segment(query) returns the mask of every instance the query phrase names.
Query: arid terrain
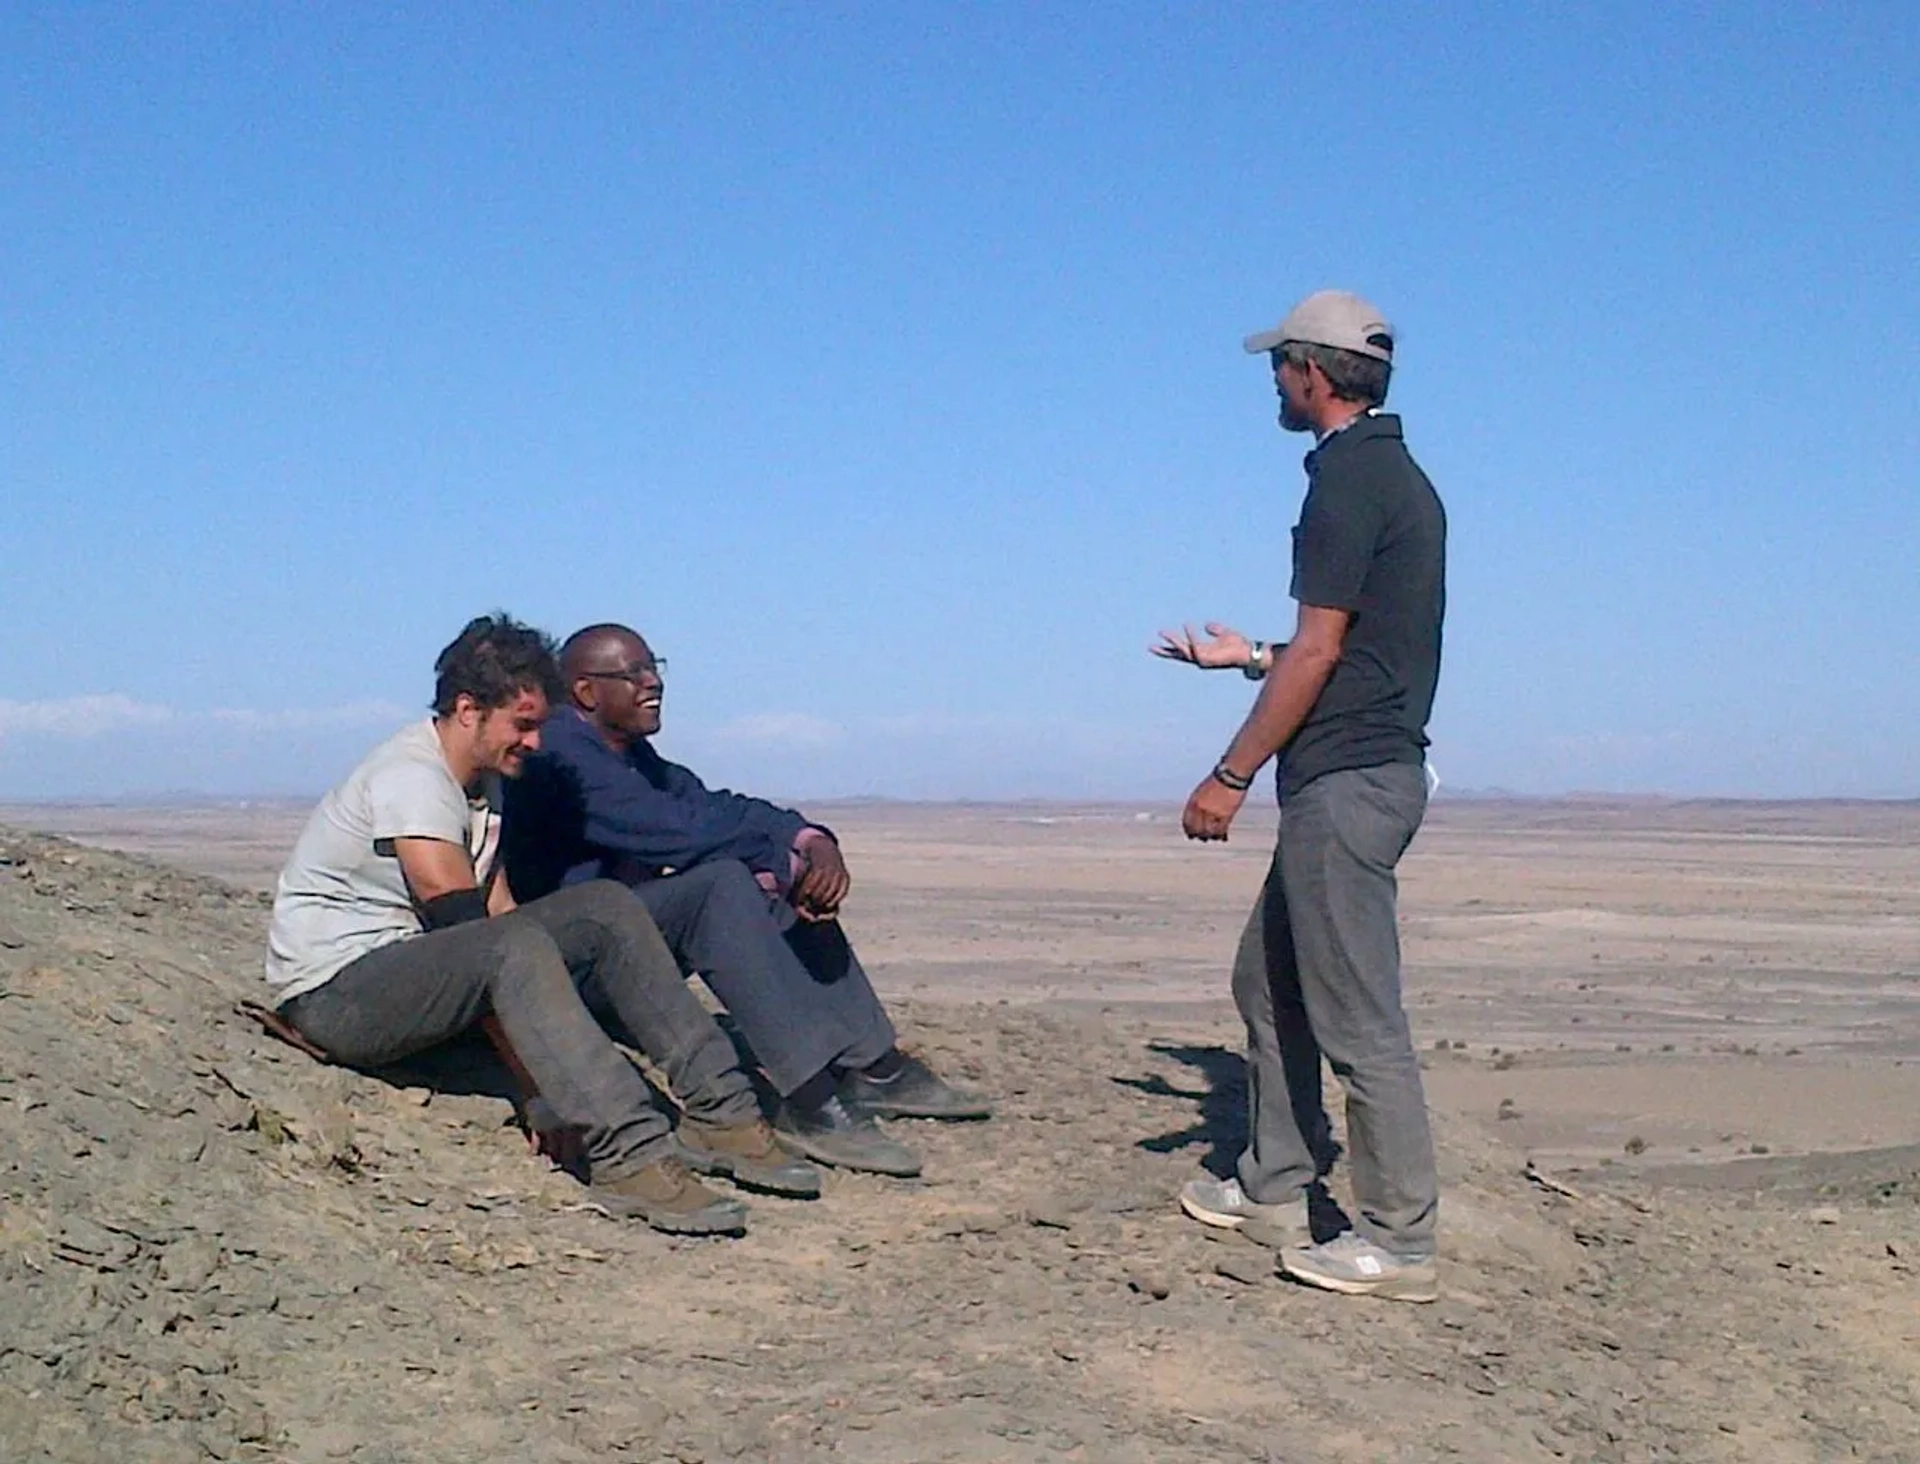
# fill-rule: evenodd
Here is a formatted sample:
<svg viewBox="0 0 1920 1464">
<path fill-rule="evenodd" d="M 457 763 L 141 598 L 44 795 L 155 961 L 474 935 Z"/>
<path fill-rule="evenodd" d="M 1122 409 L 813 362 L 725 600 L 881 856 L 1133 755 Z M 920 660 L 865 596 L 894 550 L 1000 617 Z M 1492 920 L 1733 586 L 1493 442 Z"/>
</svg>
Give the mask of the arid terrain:
<svg viewBox="0 0 1920 1464">
<path fill-rule="evenodd" d="M 1408 988 L 1443 1150 L 1443 1300 L 1425 1308 L 1325 1297 L 1277 1279 L 1271 1253 L 1185 1221 L 1172 1199 L 1183 1179 L 1230 1162 L 1243 1128 L 1238 1026 L 1224 998 L 1226 962 L 1271 848 L 1272 813 L 1246 818 L 1225 850 L 1187 845 L 1169 808 L 853 804 L 812 809 L 840 832 L 857 880 L 847 924 L 913 1044 L 1000 1100 L 989 1125 L 904 1125 L 929 1158 L 918 1183 L 834 1175 L 818 1203 L 757 1199 L 745 1241 L 680 1242 L 582 1210 L 578 1185 L 528 1156 L 497 1069 L 477 1050 L 375 1077 L 320 1066 L 260 1035 L 231 1005 L 257 992 L 266 889 L 306 810 L 289 804 L 0 808 L 0 1460 L 584 1461 L 653 1460 L 1521 1461 L 1920 1461 L 1920 805 L 1441 801 L 1401 870 Z"/>
</svg>

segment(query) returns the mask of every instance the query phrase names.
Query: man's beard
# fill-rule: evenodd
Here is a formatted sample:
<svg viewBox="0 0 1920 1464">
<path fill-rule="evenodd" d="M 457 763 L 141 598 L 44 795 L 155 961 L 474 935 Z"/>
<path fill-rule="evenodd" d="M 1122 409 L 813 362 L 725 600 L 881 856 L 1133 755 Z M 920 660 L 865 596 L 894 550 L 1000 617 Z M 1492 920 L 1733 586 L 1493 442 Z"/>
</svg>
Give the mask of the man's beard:
<svg viewBox="0 0 1920 1464">
<path fill-rule="evenodd" d="M 1295 407 L 1289 399 L 1282 398 L 1278 421 L 1283 429 L 1290 432 L 1303 432 L 1311 430 L 1313 424 Z"/>
</svg>

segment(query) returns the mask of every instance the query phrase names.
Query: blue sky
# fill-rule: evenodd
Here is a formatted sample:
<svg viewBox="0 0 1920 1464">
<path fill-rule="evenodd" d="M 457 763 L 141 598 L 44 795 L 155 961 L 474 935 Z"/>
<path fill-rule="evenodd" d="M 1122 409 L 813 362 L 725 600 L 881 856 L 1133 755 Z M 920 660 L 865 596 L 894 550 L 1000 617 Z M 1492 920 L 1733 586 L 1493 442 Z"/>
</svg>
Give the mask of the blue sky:
<svg viewBox="0 0 1920 1464">
<path fill-rule="evenodd" d="M 604 617 L 634 622 L 673 663 L 664 748 L 723 781 L 789 795 L 1155 797 L 1184 795 L 1224 744 L 1250 696 L 1245 682 L 1152 662 L 1143 649 L 1160 626 L 1216 616 L 1271 637 L 1291 627 L 1285 556 L 1306 442 L 1277 431 L 1269 376 L 1238 342 L 1324 284 L 1370 294 L 1402 331 L 1392 405 L 1451 510 L 1451 611 L 1433 758 L 1448 786 L 1747 795 L 1920 795 L 1920 175 L 1920 11 L 1904 6 L 809 6 L 12 6 L 0 26 L 0 613 L 0 797 L 317 792 L 429 695 L 431 658 L 470 615 L 499 605 L 560 633 Z"/>
</svg>

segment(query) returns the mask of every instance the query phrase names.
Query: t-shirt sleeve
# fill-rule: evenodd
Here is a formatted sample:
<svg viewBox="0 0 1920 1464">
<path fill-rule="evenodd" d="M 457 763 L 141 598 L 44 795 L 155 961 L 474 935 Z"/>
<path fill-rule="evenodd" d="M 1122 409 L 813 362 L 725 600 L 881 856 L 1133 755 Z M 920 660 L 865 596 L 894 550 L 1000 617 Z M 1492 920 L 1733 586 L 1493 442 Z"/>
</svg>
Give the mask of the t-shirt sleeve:
<svg viewBox="0 0 1920 1464">
<path fill-rule="evenodd" d="M 450 789 L 447 777 L 426 765 L 400 763 L 378 770 L 367 782 L 374 842 L 378 843 L 399 838 L 432 838 L 467 847 L 470 826 L 468 806 Z"/>
<path fill-rule="evenodd" d="M 1342 485 L 1336 492 L 1317 481 L 1305 498 L 1299 523 L 1294 532 L 1294 563 L 1291 595 L 1299 604 L 1356 612 L 1377 544 L 1380 522 L 1378 499 L 1361 484 Z"/>
</svg>

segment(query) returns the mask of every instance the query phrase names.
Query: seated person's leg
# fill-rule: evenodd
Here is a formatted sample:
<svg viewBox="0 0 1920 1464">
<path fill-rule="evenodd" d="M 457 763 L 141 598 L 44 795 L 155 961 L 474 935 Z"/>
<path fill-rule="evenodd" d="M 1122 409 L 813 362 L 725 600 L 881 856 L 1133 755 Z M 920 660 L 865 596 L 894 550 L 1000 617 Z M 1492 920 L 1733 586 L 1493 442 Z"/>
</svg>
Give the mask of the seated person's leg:
<svg viewBox="0 0 1920 1464">
<path fill-rule="evenodd" d="M 674 958 L 645 907 L 627 887 L 601 879 L 568 888 L 520 907 L 516 916 L 539 925 L 552 938 L 589 1010 L 604 1014 L 610 1026 L 658 1063 L 689 1118 L 681 1131 L 682 1148 L 711 1172 L 725 1172 L 743 1184 L 782 1194 L 812 1196 L 820 1191 L 818 1172 L 781 1152 L 758 1110 L 752 1087 L 725 1035 L 689 989 Z"/>
<path fill-rule="evenodd" d="M 838 1066 L 858 1041 L 858 1029 L 845 1022 L 782 938 L 764 893 L 744 863 L 717 859 L 675 876 L 640 883 L 635 889 L 684 970 L 698 973 L 731 1014 L 783 1101 L 775 1126 L 791 1146 L 820 1162 L 843 1168 L 909 1176 L 920 1171 L 919 1155 L 881 1131 L 869 1116 L 847 1110 L 838 1097 Z"/>
<path fill-rule="evenodd" d="M 845 1075 L 839 1091 L 848 1105 L 880 1117 L 907 1117 L 958 1120 L 990 1118 L 991 1106 L 982 1095 L 951 1086 L 922 1060 L 899 1050 L 895 1029 L 838 920 L 823 922 L 804 921 L 786 902 L 775 902 L 773 909 L 787 944 L 812 978 L 818 999 L 832 1007 L 842 1023 L 857 1035 L 841 1065 Z"/>
<path fill-rule="evenodd" d="M 511 915 L 469 923 L 395 942 L 352 963 L 324 985 L 290 1002 L 285 1015 L 335 1059 L 356 1066 L 382 1065 L 459 1035 L 490 1010 L 559 1120 L 581 1131 L 595 1198 L 617 1213 L 636 1215 L 663 1229 L 700 1233 L 737 1232 L 744 1227 L 744 1207 L 693 1182 L 679 1167 L 668 1120 L 654 1105 L 645 1083 L 587 1011 L 551 938 L 535 924 Z"/>
</svg>

